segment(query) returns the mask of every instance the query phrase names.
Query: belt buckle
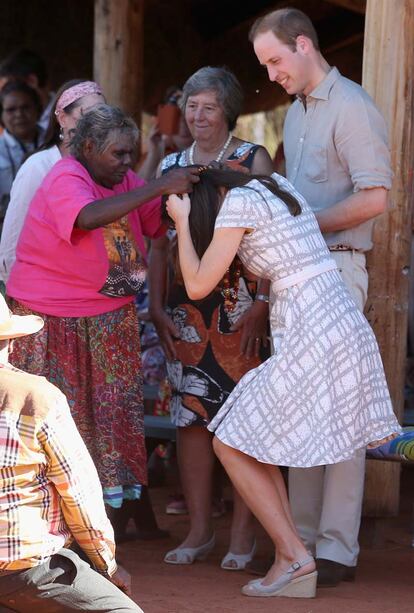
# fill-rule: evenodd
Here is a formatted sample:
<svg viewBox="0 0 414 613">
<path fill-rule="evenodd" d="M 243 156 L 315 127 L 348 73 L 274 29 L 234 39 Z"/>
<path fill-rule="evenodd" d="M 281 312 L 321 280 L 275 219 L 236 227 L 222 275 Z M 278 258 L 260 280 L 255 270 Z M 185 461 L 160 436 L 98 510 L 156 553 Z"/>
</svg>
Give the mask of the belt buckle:
<svg viewBox="0 0 414 613">
<path fill-rule="evenodd" d="M 339 245 L 335 245 L 329 246 L 329 250 L 333 252 L 342 251 L 353 251 L 355 250 L 351 247 L 343 244 L 337 244 Z"/>
</svg>

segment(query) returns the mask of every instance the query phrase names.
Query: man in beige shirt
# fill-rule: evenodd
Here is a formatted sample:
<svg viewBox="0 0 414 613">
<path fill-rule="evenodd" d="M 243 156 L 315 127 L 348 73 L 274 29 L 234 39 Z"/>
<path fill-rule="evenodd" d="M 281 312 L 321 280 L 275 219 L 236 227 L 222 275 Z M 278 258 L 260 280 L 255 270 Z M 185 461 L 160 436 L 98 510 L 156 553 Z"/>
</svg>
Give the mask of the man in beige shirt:
<svg viewBox="0 0 414 613">
<path fill-rule="evenodd" d="M 341 76 L 337 69 L 330 67 L 319 51 L 318 38 L 312 23 L 306 15 L 297 9 L 288 8 L 275 11 L 257 20 L 249 33 L 258 61 L 267 69 L 269 78 L 297 97 L 287 113 L 284 129 L 284 144 L 287 177 L 297 190 L 303 194 L 315 212 L 319 225 L 346 284 L 362 311 L 367 297 L 368 279 L 365 263 L 365 254 L 372 246 L 372 230 L 374 218 L 385 211 L 392 177 L 384 120 L 368 94 L 357 84 Z M 293 515 L 301 537 L 317 557 L 318 585 L 333 586 L 344 580 L 353 580 L 359 551 L 358 540 L 364 481 L 365 449 L 361 451 L 353 460 L 324 467 L 289 470 L 289 491 Z"/>
</svg>

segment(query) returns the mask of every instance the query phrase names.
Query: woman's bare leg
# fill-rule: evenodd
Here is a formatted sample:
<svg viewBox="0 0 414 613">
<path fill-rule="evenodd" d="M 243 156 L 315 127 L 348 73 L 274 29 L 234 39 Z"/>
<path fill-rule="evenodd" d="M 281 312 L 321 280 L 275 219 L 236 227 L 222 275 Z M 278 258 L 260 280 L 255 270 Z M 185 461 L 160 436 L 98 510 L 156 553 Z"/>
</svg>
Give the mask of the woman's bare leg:
<svg viewBox="0 0 414 613">
<path fill-rule="evenodd" d="M 181 482 L 190 518 L 190 530 L 187 536 L 180 546 L 192 548 L 205 544 L 210 540 L 212 535 L 211 514 L 212 482 L 212 477 L 215 459 L 212 447 L 212 435 L 205 427 L 199 426 L 177 427 L 177 453 Z"/>
<path fill-rule="evenodd" d="M 285 510 L 283 502 L 284 497 L 279 494 L 281 483 L 276 484 L 264 465 L 253 458 L 224 444 L 215 437 L 213 443 L 215 451 L 241 496 L 267 532 L 272 540 L 277 551 L 277 559 L 262 582 L 266 585 L 273 583 L 293 562 L 305 559 L 308 554 L 303 544 L 298 537 Z M 311 562 L 294 573 L 293 577 L 302 575 L 312 571 L 316 566 Z"/>
<path fill-rule="evenodd" d="M 269 474 L 269 475 L 275 485 L 277 489 L 287 518 L 292 529 L 295 533 L 298 539 L 300 539 L 297 529 L 294 523 L 291 511 L 286 488 L 284 480 L 280 469 L 276 466 L 268 464 L 262 464 Z"/>
<path fill-rule="evenodd" d="M 248 554 L 252 549 L 254 541 L 254 518 L 250 510 L 245 503 L 243 499 L 235 488 L 233 488 L 233 513 L 229 551 L 235 554 Z"/>
</svg>

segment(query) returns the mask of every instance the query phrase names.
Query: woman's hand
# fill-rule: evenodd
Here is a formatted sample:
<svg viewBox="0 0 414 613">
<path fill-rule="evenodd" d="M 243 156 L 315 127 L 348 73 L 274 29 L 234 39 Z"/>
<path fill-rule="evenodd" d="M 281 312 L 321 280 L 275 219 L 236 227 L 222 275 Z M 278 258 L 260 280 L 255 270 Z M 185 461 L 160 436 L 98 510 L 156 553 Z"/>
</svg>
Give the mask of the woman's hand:
<svg viewBox="0 0 414 613">
<path fill-rule="evenodd" d="M 198 169 L 193 167 L 185 167 L 181 168 L 175 168 L 162 175 L 156 182 L 162 186 L 162 194 L 184 194 L 192 191 L 193 184 L 199 182 L 200 178 Z"/>
<path fill-rule="evenodd" d="M 189 196 L 185 193 L 181 197 L 175 194 L 171 194 L 168 199 L 166 205 L 167 212 L 176 225 L 182 220 L 184 220 L 188 218 L 191 208 L 191 202 Z"/>
<path fill-rule="evenodd" d="M 174 341 L 179 338 L 179 332 L 173 321 L 164 310 L 157 309 L 155 310 L 150 310 L 150 318 L 155 327 L 162 347 L 165 353 L 167 360 L 172 361 L 176 359 L 176 353 Z"/>
<path fill-rule="evenodd" d="M 232 331 L 236 331 L 241 330 L 240 352 L 248 358 L 259 355 L 260 346 L 266 347 L 268 342 L 267 337 L 268 329 L 267 329 L 269 309 L 266 302 L 255 301 L 252 305 L 231 328 Z"/>
</svg>

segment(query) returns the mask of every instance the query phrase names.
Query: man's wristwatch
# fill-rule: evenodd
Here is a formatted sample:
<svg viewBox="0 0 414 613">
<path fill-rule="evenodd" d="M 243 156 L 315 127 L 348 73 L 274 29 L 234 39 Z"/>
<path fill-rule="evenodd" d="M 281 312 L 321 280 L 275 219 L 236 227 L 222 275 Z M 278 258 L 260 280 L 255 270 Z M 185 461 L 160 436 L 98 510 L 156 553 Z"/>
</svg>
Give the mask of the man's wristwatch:
<svg viewBox="0 0 414 613">
<path fill-rule="evenodd" d="M 267 303 L 269 303 L 269 296 L 264 294 L 256 294 L 255 299 L 255 301 L 259 301 Z"/>
</svg>

